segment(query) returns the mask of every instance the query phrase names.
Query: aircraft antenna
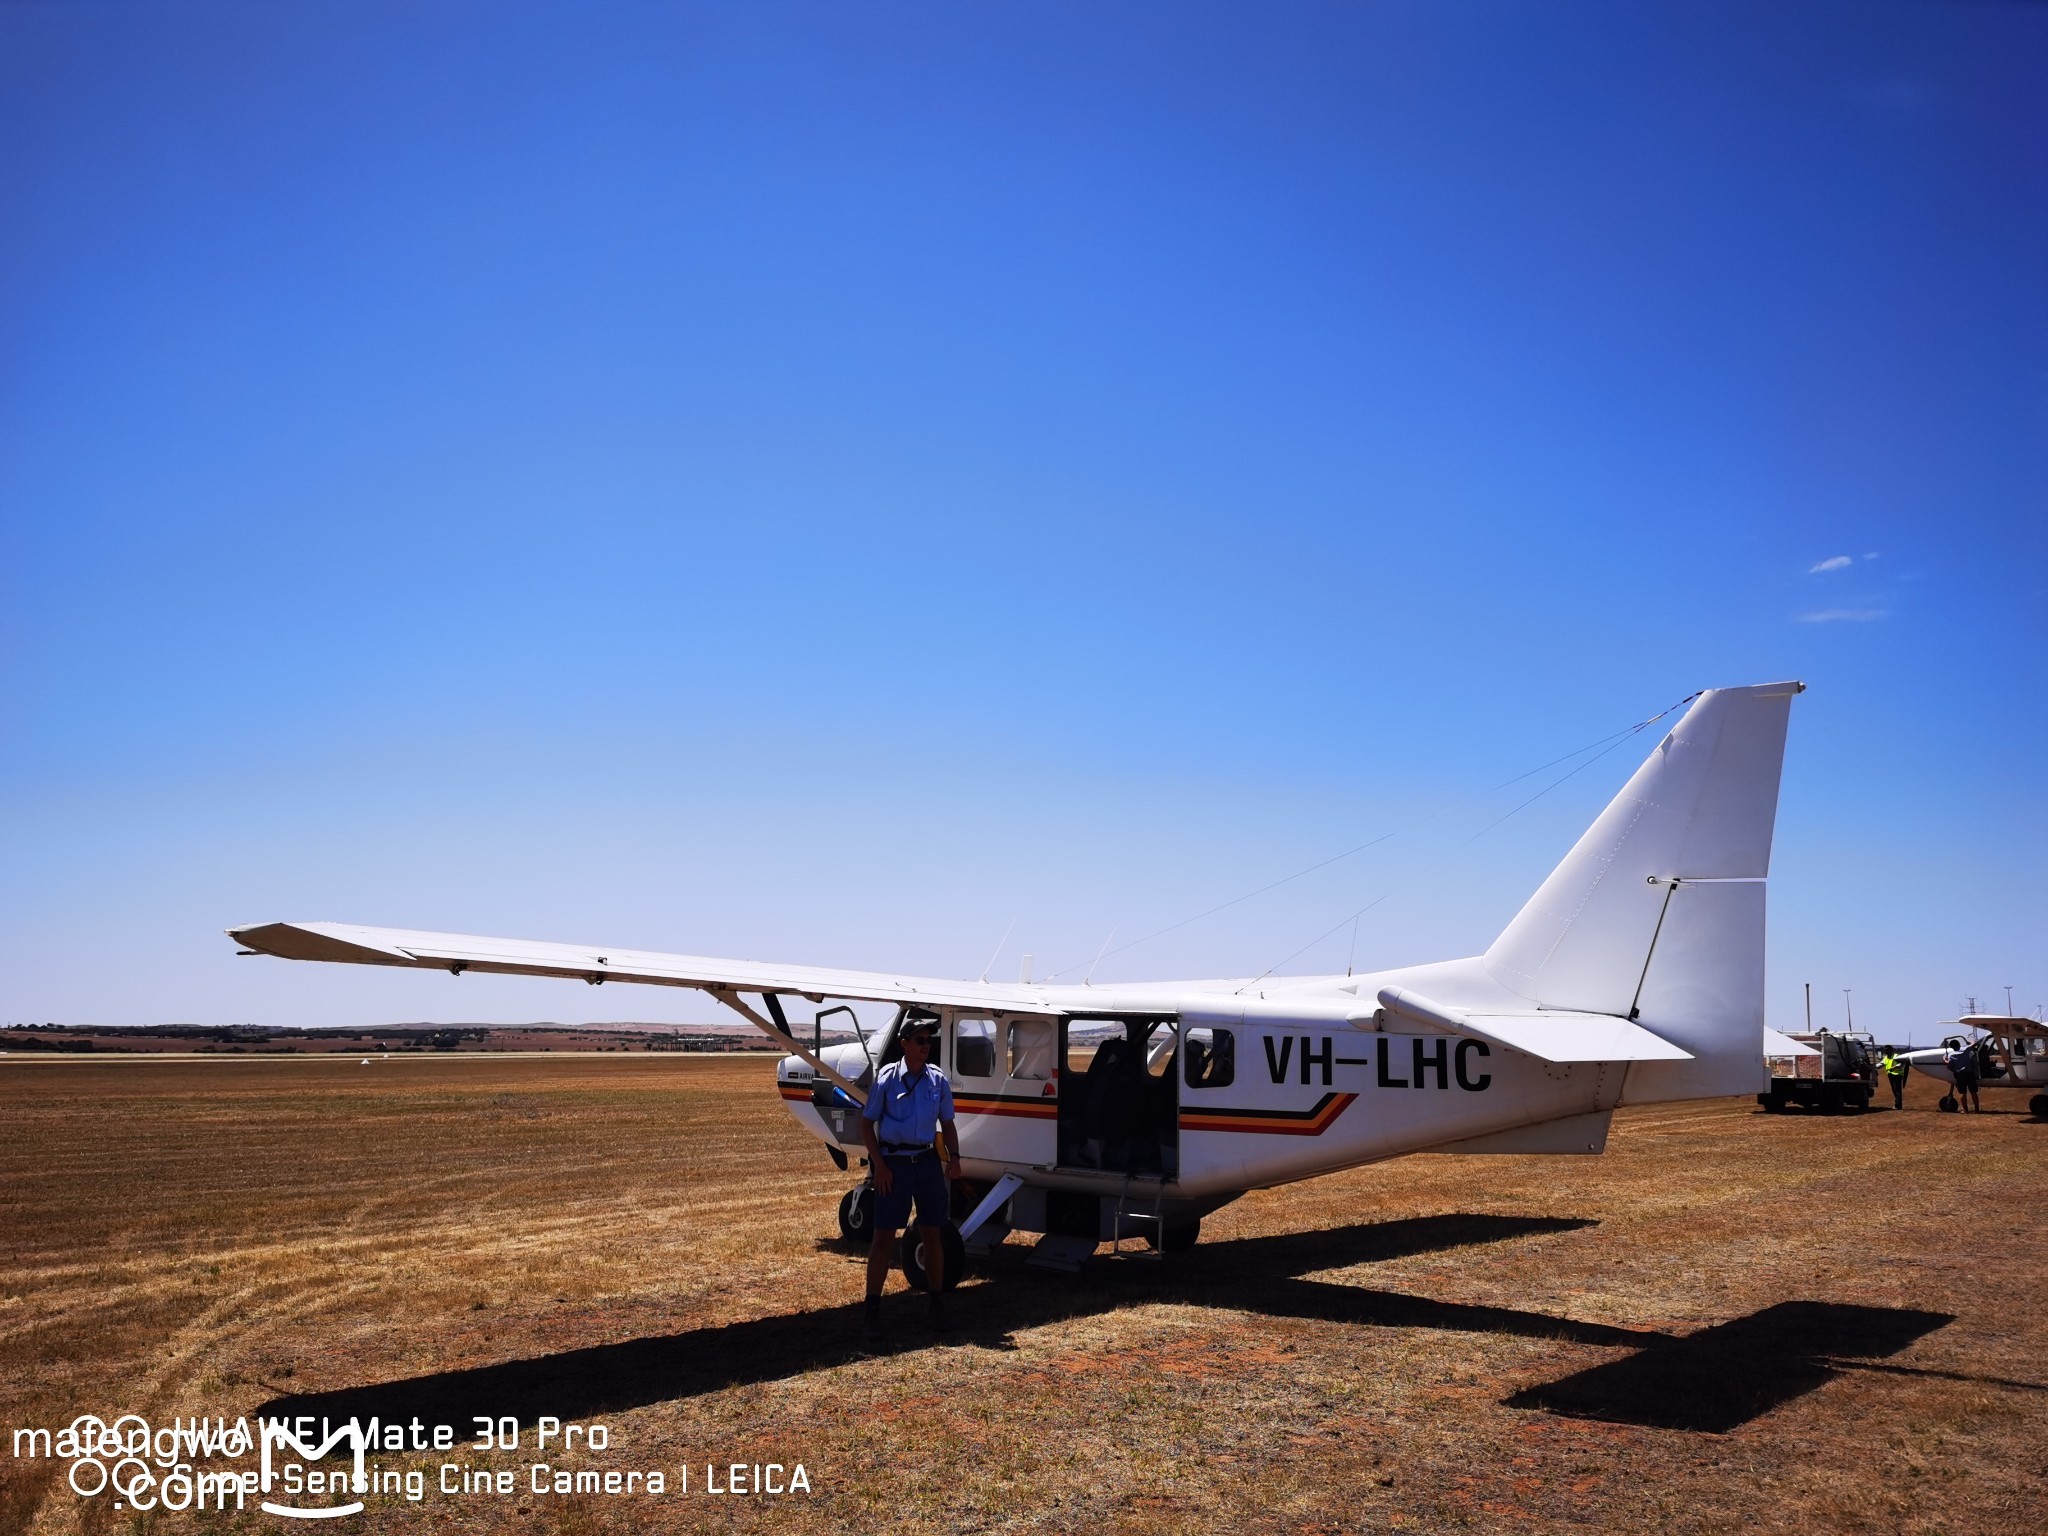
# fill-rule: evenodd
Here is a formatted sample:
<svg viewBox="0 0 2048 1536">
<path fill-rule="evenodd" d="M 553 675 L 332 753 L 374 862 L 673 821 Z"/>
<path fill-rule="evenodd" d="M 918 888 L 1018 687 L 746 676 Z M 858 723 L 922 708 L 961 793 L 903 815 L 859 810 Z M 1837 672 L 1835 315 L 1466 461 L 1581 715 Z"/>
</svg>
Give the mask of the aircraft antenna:
<svg viewBox="0 0 2048 1536">
<path fill-rule="evenodd" d="M 1452 802 L 1421 820 L 1382 834 L 1352 848 L 1249 892 L 1218 904 L 1105 953 L 1119 954 L 1261 895 L 1378 844 L 1422 824 L 1449 809 Z M 1048 982 L 1074 968 L 1068 967 L 1047 974 Z M 1095 964 L 1104 956 L 1098 955 Z"/>
<path fill-rule="evenodd" d="M 1389 898 L 1400 887 L 1396 886 L 1386 891 L 1358 911 L 1316 937 L 1288 956 L 1277 962 L 1236 990 L 1239 994 L 1261 981 L 1342 929 L 1346 921 L 1356 925 L 1363 915 Z"/>
<path fill-rule="evenodd" d="M 1084 977 L 1084 985 L 1092 985 L 1092 975 L 1094 970 L 1099 964 L 1115 935 L 1116 928 L 1112 927 L 1095 959 L 1090 965 L 1088 971 Z"/>
<path fill-rule="evenodd" d="M 1017 918 L 1013 916 L 996 949 L 983 968 L 979 978 L 980 983 L 986 983 L 989 972 L 1004 948 L 1015 927 Z"/>
<path fill-rule="evenodd" d="M 1610 738 L 1603 738 L 1606 742 L 1602 749 L 1468 838 L 1461 848 L 1468 846 L 1496 828 L 1626 742 L 1654 723 L 1699 697 L 1699 692 L 1695 693 Z M 1572 753 L 1495 788 L 1502 788 L 1579 754 Z M 1578 750 L 1582 752 L 1591 750 L 1590 746 Z"/>
<path fill-rule="evenodd" d="M 1436 820 L 1462 802 L 1455 798 L 1426 815 L 1243 894 L 1220 903 L 1098 955 L 1091 967 L 1107 956 L 1125 952 L 1262 895 Z M 1593 758 L 1571 770 L 1467 840 L 1465 846 L 1485 835 L 1627 740 L 1700 696 L 1697 690 L 1676 703 L 1639 722 L 1507 779 L 1486 791 L 1489 795 L 1597 748 L 1601 749 Z M 1045 980 L 1051 982 L 1076 967 L 1065 967 L 1047 973 Z M 1359 916 L 1386 899 L 1384 895 L 1360 910 Z M 1330 933 L 1341 930 L 1341 921 Z"/>
<path fill-rule="evenodd" d="M 1601 750 L 1547 785 L 1542 789 L 1472 835 L 1459 845 L 1460 849 L 1467 847 L 1549 793 L 1641 732 L 1649 726 L 1690 703 L 1700 696 L 1700 691 L 1695 691 L 1672 705 L 1635 724 L 1609 736 L 1600 738 L 1578 749 L 1496 785 L 1489 793 L 1493 793 L 1584 753 L 1591 751 L 1596 747 Z M 1237 990 L 1240 992 L 1255 984 L 1316 946 L 1342 928 L 1345 922 L 1355 922 L 1366 912 L 1377 906 L 1401 887 L 1396 886 L 1385 892 L 1350 917 L 1346 918 L 1282 960 L 1269 967 Z M 1410 826 L 1416 826 L 1434 818 L 1450 808 L 1448 804 L 1421 821 Z M 1389 833 L 1376 841 L 1383 841 L 1396 834 Z M 1316 864 L 1311 870 L 1324 866 Z M 1334 858 L 1323 863 L 1335 862 Z M 1338 855 L 1339 859 L 1349 855 Z M 1288 879 L 1299 878 L 1291 875 Z M 1287 881 L 1279 881 L 1276 885 Z"/>
</svg>

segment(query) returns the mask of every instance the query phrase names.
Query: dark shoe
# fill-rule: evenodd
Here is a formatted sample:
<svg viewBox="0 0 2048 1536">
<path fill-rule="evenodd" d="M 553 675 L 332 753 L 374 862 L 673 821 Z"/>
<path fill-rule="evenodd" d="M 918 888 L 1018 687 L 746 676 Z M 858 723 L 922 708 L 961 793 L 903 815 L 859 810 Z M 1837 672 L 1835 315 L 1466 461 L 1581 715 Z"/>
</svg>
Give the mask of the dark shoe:
<svg viewBox="0 0 2048 1536">
<path fill-rule="evenodd" d="M 864 1313 L 863 1336 L 868 1342 L 880 1342 L 884 1336 L 880 1297 L 870 1297 L 866 1300 Z"/>
<path fill-rule="evenodd" d="M 933 1330 L 940 1335 L 950 1335 L 954 1330 L 941 1296 L 935 1293 L 928 1298 L 930 1319 Z"/>
</svg>

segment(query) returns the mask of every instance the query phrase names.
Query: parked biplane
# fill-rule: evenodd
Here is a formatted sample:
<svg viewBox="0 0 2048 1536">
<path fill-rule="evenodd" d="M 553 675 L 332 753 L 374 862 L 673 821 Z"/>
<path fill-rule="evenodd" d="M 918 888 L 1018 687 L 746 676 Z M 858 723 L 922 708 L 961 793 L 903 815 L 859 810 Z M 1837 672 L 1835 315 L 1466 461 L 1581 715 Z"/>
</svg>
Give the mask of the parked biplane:
<svg viewBox="0 0 2048 1536">
<path fill-rule="evenodd" d="M 960 1247 L 982 1251 L 1012 1231 L 1042 1234 L 1031 1261 L 1072 1270 L 1101 1243 L 1143 1238 L 1163 1252 L 1193 1244 L 1203 1216 L 1246 1192 L 1414 1152 L 1591 1154 L 1602 1151 L 1616 1106 L 1760 1092 L 1763 1088 L 1765 892 L 1790 704 L 1801 683 L 1704 691 L 1483 955 L 1363 975 L 1087 985 L 959 981 L 323 923 L 272 923 L 229 930 L 246 951 L 297 959 L 678 986 L 705 991 L 785 1047 L 777 1088 L 790 1111 L 844 1169 L 859 1152 L 859 1110 L 875 1070 L 893 1058 L 905 1019 L 937 1019 L 940 1059 L 954 1086 L 965 1182 L 944 1279 L 958 1280 Z M 869 1036 L 823 1046 L 823 1020 L 791 1022 L 795 998 L 831 1014 L 850 1003 L 894 1004 L 895 1019 Z M 866 1224 L 861 1186 L 841 1200 L 842 1230 Z M 913 1283 L 922 1283 L 915 1234 L 903 1244 Z"/>
</svg>

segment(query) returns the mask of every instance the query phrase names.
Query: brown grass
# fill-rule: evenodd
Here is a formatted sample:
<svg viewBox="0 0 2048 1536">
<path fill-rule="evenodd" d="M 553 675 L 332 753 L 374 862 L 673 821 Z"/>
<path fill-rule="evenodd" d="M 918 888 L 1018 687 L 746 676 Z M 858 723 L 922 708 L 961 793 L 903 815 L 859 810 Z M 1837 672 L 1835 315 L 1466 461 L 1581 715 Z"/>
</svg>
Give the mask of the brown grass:
<svg viewBox="0 0 2048 1536">
<path fill-rule="evenodd" d="M 899 1297 L 889 1347 L 871 1357 L 853 1345 L 861 1260 L 831 1239 L 843 1177 L 781 1111 L 764 1059 L 557 1058 L 27 1063 L 0 1067 L 0 1389 L 6 1430 L 83 1414 L 239 1414 L 298 1396 L 308 1408 L 449 1417 L 466 1436 L 470 1410 L 525 1417 L 521 1452 L 378 1457 L 396 1467 L 532 1464 L 692 1470 L 686 1495 L 378 1498 L 340 1529 L 431 1531 L 1172 1531 L 1547 1530 L 2035 1532 L 2048 1505 L 2048 1312 L 2039 1200 L 2048 1132 L 2014 1112 L 1941 1117 L 1917 1080 L 1905 1114 L 1768 1118 L 1733 1100 L 1625 1112 L 1604 1159 L 1416 1158 L 1251 1197 L 1211 1218 L 1194 1253 L 1166 1260 L 1102 1258 L 1073 1281 L 1023 1271 L 1021 1238 L 955 1297 L 960 1342 L 932 1348 L 920 1311 Z M 273 1516 L 138 1517 L 75 1497 L 43 1467 L 0 1458 L 0 1531 L 277 1529 Z M 700 1491 L 704 1462 L 804 1462 L 811 1496 L 717 1497 Z M 534 1454 L 530 1417 L 549 1412 L 608 1423 L 605 1455 Z M 1726 1430 L 1663 1427 L 1730 1383 L 1757 1398 Z M 1814 1362 L 1804 1312 L 1762 1313 L 1795 1301 L 1873 1323 L 1866 1343 L 1835 1330 Z M 1880 1341 L 1893 1311 L 1946 1314 Z M 1688 1353 L 1683 1336 L 1730 1324 Z"/>
</svg>

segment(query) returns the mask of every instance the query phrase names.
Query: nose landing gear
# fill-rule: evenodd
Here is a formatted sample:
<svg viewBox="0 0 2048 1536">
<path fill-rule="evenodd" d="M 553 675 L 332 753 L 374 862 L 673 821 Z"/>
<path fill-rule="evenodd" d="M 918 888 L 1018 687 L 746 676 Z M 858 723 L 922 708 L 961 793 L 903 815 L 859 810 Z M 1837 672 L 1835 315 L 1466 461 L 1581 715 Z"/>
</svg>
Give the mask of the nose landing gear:
<svg viewBox="0 0 2048 1536">
<path fill-rule="evenodd" d="M 848 1190 L 842 1198 L 838 1210 L 838 1220 L 841 1237 L 849 1242 L 867 1244 L 873 1232 L 874 1192 L 871 1186 L 863 1184 Z"/>
</svg>

